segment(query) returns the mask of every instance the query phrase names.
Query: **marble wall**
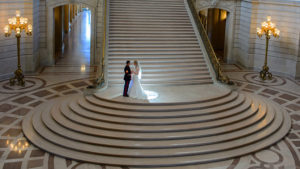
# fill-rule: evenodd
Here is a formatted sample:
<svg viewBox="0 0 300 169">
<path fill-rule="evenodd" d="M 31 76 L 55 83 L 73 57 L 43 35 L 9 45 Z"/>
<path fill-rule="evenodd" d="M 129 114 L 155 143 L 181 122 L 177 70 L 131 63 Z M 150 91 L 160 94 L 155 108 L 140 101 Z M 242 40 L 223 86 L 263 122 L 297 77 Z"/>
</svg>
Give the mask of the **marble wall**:
<svg viewBox="0 0 300 169">
<path fill-rule="evenodd" d="M 16 9 L 21 11 L 21 16 L 27 17 L 30 23 L 37 24 L 37 23 L 33 21 L 33 13 L 36 13 L 38 11 L 35 4 L 38 4 L 36 0 L 19 0 L 15 1 L 5 0 L 0 0 L 0 79 L 4 79 L 8 78 L 13 75 L 13 71 L 17 69 L 17 41 L 15 37 L 14 33 L 9 37 L 5 37 L 3 29 L 6 24 L 8 24 L 8 18 L 15 16 Z M 33 36 L 28 36 L 23 32 L 21 40 L 21 57 L 22 69 L 28 72 L 34 72 L 36 68 L 38 52 L 38 46 L 36 46 L 39 42 L 33 43 L 33 39 L 37 39 L 38 38 L 36 33 L 33 34 Z M 34 24 L 34 28 L 36 29 L 36 27 Z"/>
<path fill-rule="evenodd" d="M 53 44 L 53 38 L 51 38 L 49 32 L 53 32 L 52 24 L 51 20 L 54 18 L 49 16 L 54 7 L 71 3 L 72 4 L 83 4 L 83 6 L 89 7 L 92 11 L 92 40 L 91 49 L 92 53 L 91 60 L 91 64 L 99 65 L 102 57 L 103 26 L 103 11 L 104 4 L 103 0 L 30 0 L 19 0 L 15 1 L 5 0 L 0 0 L 0 73 L 0 80 L 7 79 L 13 75 L 13 71 L 17 68 L 17 50 L 16 39 L 13 33 L 11 37 L 4 37 L 3 27 L 7 24 L 7 19 L 14 16 L 16 10 L 20 10 L 22 16 L 29 18 L 29 22 L 33 24 L 33 36 L 29 37 L 25 34 L 22 34 L 21 43 L 21 55 L 22 69 L 27 73 L 36 72 L 38 68 L 48 65 L 54 65 L 53 50 L 52 51 Z"/>
<path fill-rule="evenodd" d="M 265 50 L 265 40 L 257 38 L 255 28 L 260 26 L 261 22 L 265 21 L 267 16 L 272 16 L 272 20 L 276 23 L 277 27 L 281 30 L 281 37 L 278 39 L 273 38 L 270 40 L 269 53 L 269 64 L 271 68 L 271 71 L 289 75 L 292 77 L 296 77 L 300 78 L 300 72 L 298 68 L 297 72 L 297 65 L 299 68 L 300 61 L 299 49 L 300 22 L 300 1 L 295 1 L 289 0 L 279 1 L 269 0 L 259 1 L 257 0 L 252 2 L 252 16 L 250 37 L 249 46 L 250 51 L 249 53 L 249 57 L 253 58 L 253 63 L 252 67 L 256 68 L 260 68 L 264 60 Z"/>
<path fill-rule="evenodd" d="M 196 3 L 198 11 L 207 8 L 219 8 L 224 9 L 230 12 L 230 24 L 232 28 L 227 29 L 227 62 L 232 63 L 238 63 L 245 67 L 260 70 L 264 62 L 265 48 L 265 38 L 259 39 L 256 34 L 256 28 L 260 26 L 261 22 L 265 21 L 267 16 L 272 16 L 272 20 L 277 24 L 277 28 L 281 30 L 281 36 L 278 40 L 273 38 L 270 40 L 269 53 L 269 60 L 270 70 L 276 74 L 289 76 L 295 78 L 300 78 L 300 5 L 300 1 L 290 0 L 196 0 Z"/>
<path fill-rule="evenodd" d="M 300 78 L 300 1 L 290 0 L 195 0 L 198 11 L 209 8 L 220 8 L 229 11 L 230 15 L 228 20 L 229 26 L 226 31 L 226 57 L 228 62 L 233 63 L 238 63 L 248 68 L 252 68 L 257 70 L 261 69 L 263 62 L 265 50 L 265 39 L 259 39 L 256 35 L 256 27 L 270 15 L 281 31 L 281 37 L 278 39 L 271 39 L 269 51 L 269 64 L 272 72 L 286 75 L 296 78 Z M 53 64 L 51 49 L 52 39 L 49 35 L 49 25 L 51 28 L 51 23 L 49 23 L 49 9 L 58 4 L 63 5 L 69 3 L 81 3 L 89 7 L 93 10 L 92 25 L 94 32 L 92 34 L 93 42 L 91 46 L 93 58 L 91 60 L 92 64 L 99 65 L 102 56 L 103 26 L 103 20 L 104 4 L 103 0 L 19 0 L 15 1 L 5 0 L 0 0 L 0 80 L 5 79 L 11 76 L 17 65 L 17 52 L 16 39 L 13 35 L 9 38 L 4 37 L 3 28 L 8 18 L 14 16 L 16 10 L 21 10 L 22 15 L 29 18 L 34 27 L 33 36 L 29 37 L 24 34 L 21 40 L 21 55 L 22 67 L 25 72 L 34 72 L 40 67 Z"/>
</svg>

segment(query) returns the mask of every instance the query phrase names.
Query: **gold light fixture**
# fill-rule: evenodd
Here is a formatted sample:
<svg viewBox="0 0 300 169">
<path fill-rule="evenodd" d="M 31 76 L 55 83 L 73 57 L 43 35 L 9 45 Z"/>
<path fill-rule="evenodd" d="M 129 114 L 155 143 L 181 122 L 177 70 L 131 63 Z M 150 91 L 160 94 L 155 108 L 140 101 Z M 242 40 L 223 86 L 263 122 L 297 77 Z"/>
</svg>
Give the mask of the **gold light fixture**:
<svg viewBox="0 0 300 169">
<path fill-rule="evenodd" d="M 272 79 L 272 75 L 269 71 L 269 67 L 267 65 L 267 61 L 268 51 L 269 41 L 272 35 L 273 36 L 276 38 L 279 38 L 280 32 L 276 27 L 276 25 L 272 22 L 271 21 L 271 16 L 268 16 L 267 19 L 267 21 L 261 23 L 261 28 L 257 28 L 257 34 L 260 39 L 264 34 L 266 38 L 266 49 L 265 56 L 264 67 L 263 65 L 262 70 L 260 73 L 260 78 L 264 80 L 266 80 L 267 76 L 270 79 Z"/>
<path fill-rule="evenodd" d="M 31 24 L 28 24 L 28 18 L 21 17 L 21 15 L 20 11 L 16 11 L 16 16 L 8 19 L 8 23 L 10 23 L 4 27 L 4 29 L 5 37 L 9 37 L 12 33 L 12 31 L 15 31 L 15 37 L 17 38 L 17 42 L 18 60 L 18 67 L 16 71 L 13 73 L 15 74 L 13 78 L 10 79 L 10 85 L 14 85 L 17 79 L 18 83 L 18 85 L 24 86 L 25 84 L 23 72 L 21 68 L 20 57 L 20 40 L 22 31 L 25 31 L 28 36 L 30 36 L 32 35 L 33 27 Z"/>
<path fill-rule="evenodd" d="M 17 140 L 16 142 L 12 140 L 9 140 L 9 138 L 6 142 L 7 146 L 11 149 L 10 150 L 20 154 L 24 151 L 28 149 L 29 145 L 29 143 L 25 140 Z"/>
</svg>

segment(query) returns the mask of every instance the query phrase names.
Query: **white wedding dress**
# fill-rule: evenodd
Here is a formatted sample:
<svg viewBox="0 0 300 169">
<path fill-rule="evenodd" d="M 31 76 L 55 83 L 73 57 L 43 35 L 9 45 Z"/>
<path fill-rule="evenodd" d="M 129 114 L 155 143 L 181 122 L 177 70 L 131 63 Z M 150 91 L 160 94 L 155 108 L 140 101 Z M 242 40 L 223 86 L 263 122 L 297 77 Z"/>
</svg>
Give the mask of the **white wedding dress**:
<svg viewBox="0 0 300 169">
<path fill-rule="evenodd" d="M 143 89 L 141 83 L 140 84 L 141 74 L 141 70 L 139 69 L 135 69 L 132 71 L 136 72 L 137 70 L 139 71 L 138 74 L 133 74 L 129 91 L 128 93 L 129 97 L 136 99 L 141 99 L 145 100 L 147 99 L 147 95 Z"/>
</svg>

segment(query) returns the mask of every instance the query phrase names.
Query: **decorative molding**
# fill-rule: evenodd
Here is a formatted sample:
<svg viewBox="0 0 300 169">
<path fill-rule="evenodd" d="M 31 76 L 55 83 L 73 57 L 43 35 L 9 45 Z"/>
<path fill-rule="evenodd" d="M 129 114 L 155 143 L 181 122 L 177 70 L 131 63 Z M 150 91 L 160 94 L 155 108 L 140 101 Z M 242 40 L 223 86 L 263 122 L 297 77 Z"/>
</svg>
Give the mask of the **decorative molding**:
<svg viewBox="0 0 300 169">
<path fill-rule="evenodd" d="M 236 1 L 234 0 L 196 0 L 196 8 L 200 11 L 201 9 L 212 8 L 218 8 L 226 10 L 230 12 L 234 12 L 235 11 L 235 7 Z"/>
<path fill-rule="evenodd" d="M 66 4 L 79 3 L 87 5 L 90 8 L 94 8 L 98 6 L 98 0 L 47 0 L 46 3 L 48 7 L 51 6 L 51 7 L 54 6 L 61 6 L 62 4 Z"/>
</svg>

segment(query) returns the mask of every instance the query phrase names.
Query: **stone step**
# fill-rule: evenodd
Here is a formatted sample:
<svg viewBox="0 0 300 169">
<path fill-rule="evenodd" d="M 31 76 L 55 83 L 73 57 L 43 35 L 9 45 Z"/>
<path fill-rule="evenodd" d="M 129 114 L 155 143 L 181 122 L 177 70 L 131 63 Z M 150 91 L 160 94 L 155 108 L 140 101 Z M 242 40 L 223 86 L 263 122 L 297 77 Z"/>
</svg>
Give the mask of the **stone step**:
<svg viewBox="0 0 300 169">
<path fill-rule="evenodd" d="M 175 17 L 173 18 L 180 17 L 189 17 L 187 13 L 179 13 L 181 14 L 175 13 L 163 13 L 165 14 L 159 13 L 145 13 L 141 14 L 129 13 L 110 13 L 110 17 L 116 17 L 120 16 L 127 17 L 151 17 L 149 16 L 154 17 Z"/>
<path fill-rule="evenodd" d="M 129 0 L 131 1 L 116 1 L 114 0 L 109 2 L 109 35 L 107 77 L 110 86 L 123 84 L 122 75 L 125 60 L 138 59 L 143 65 L 143 72 L 145 75 L 141 81 L 142 85 L 199 85 L 212 84 L 213 80 L 208 72 L 209 70 L 204 59 L 204 56 L 201 50 L 183 1 L 143 1 Z M 176 72 L 182 72 L 180 77 L 175 75 Z M 193 72 L 189 75 L 187 72 Z M 146 60 L 148 62 L 142 62 Z"/>
<path fill-rule="evenodd" d="M 193 121 L 189 121 L 184 124 L 162 125 L 156 124 L 158 125 L 141 125 L 131 124 L 127 122 L 127 124 L 119 124 L 101 121 L 97 120 L 87 119 L 85 117 L 81 116 L 77 113 L 75 113 L 67 108 L 66 105 L 64 110 L 61 104 L 61 108 L 56 110 L 52 112 L 52 116 L 57 116 L 53 118 L 56 119 L 63 115 L 71 121 L 80 124 L 84 126 L 103 129 L 110 130 L 129 132 L 136 132 L 141 133 L 139 132 L 151 133 L 174 132 L 183 131 L 198 130 L 202 130 L 210 128 L 214 128 L 228 125 L 232 123 L 238 119 L 245 118 L 249 117 L 253 115 L 258 112 L 258 107 L 250 107 L 251 100 L 247 100 L 243 105 L 237 108 L 230 111 L 226 111 L 218 113 L 212 115 L 196 116 L 194 117 Z M 174 119 L 165 119 L 166 123 L 174 122 Z"/>
<path fill-rule="evenodd" d="M 236 101 L 233 103 L 228 103 L 229 105 L 227 107 L 223 106 L 219 106 L 215 109 L 209 108 L 207 110 L 212 112 L 208 113 L 202 110 L 197 113 L 197 110 L 179 111 L 186 114 L 181 115 L 177 113 L 175 116 L 165 115 L 167 114 L 161 114 L 160 117 L 154 118 L 143 118 L 136 113 L 132 115 L 128 113 L 123 115 L 115 115 L 118 113 L 124 113 L 122 111 L 114 110 L 109 110 L 113 112 L 108 114 L 101 112 L 92 112 L 89 110 L 84 108 L 75 102 L 77 98 L 74 98 L 74 101 L 68 104 L 64 104 L 60 107 L 62 112 L 71 111 L 76 114 L 85 118 L 102 122 L 106 122 L 110 123 L 127 125 L 144 126 L 156 126 L 173 125 L 177 125 L 192 124 L 206 121 L 210 120 L 214 116 L 224 116 L 230 114 L 234 114 L 242 112 L 248 110 L 251 106 L 246 104 L 251 103 L 251 100 L 246 100 Z M 256 107 L 251 107 L 252 111 L 256 111 L 254 109 Z M 105 110 L 106 108 L 100 109 Z"/>
<path fill-rule="evenodd" d="M 115 40 L 116 41 L 111 41 L 109 42 L 109 46 L 112 45 L 178 45 L 182 44 L 187 45 L 191 44 L 192 45 L 197 45 L 195 44 L 199 45 L 198 42 L 199 41 L 152 41 L 154 40 L 148 41 L 133 41 L 121 40 L 117 41 Z"/>
<path fill-rule="evenodd" d="M 184 71 L 168 72 L 164 72 L 164 74 L 162 74 L 159 72 L 143 72 L 142 74 L 142 78 L 165 78 L 172 77 L 176 76 L 178 79 L 178 76 L 188 76 L 192 75 L 197 76 L 209 76 L 210 74 L 210 73 L 207 69 L 207 72 L 204 71 L 200 73 L 197 71 Z M 123 72 L 119 72 L 115 71 L 116 72 L 109 72 L 111 73 L 107 76 L 110 78 L 110 77 L 114 79 L 114 78 L 119 77 L 119 78 L 124 76 L 124 74 Z"/>
<path fill-rule="evenodd" d="M 160 6 L 154 7 L 143 7 L 139 8 L 133 7 L 128 7 L 126 8 L 122 7 L 110 6 L 110 10 L 116 12 L 114 11 L 121 12 L 136 13 L 143 12 L 141 13 L 148 12 L 155 12 L 153 11 L 160 13 L 160 12 L 167 13 L 186 13 L 186 9 L 183 7 L 178 8 L 174 8 L 158 7 Z"/>
<path fill-rule="evenodd" d="M 171 8 L 172 9 L 180 8 L 182 8 L 180 9 L 185 8 L 182 4 L 183 3 L 178 4 L 162 3 L 149 3 L 145 2 L 141 3 L 137 2 L 134 3 L 130 2 L 125 3 L 119 2 L 112 2 L 108 3 L 111 4 L 108 6 L 113 7 L 124 8 L 126 9 L 131 8 L 135 9 L 136 8 L 151 8 L 155 7 L 163 9 L 167 9 Z"/>
<path fill-rule="evenodd" d="M 153 54 L 157 55 L 172 54 L 170 55 L 177 54 L 181 55 L 190 54 L 202 54 L 202 50 L 200 48 L 188 49 L 180 49 L 180 48 L 176 50 L 175 48 L 174 50 L 171 48 L 167 48 L 161 49 L 163 48 L 143 49 L 139 49 L 135 48 L 137 49 L 123 49 L 125 50 L 119 49 L 109 49 L 109 55 L 118 54 L 118 55 L 122 54 L 126 55 L 129 54 L 136 55 L 136 54 L 140 55 L 144 55 Z"/>
<path fill-rule="evenodd" d="M 170 18 L 164 19 L 158 19 L 146 18 L 148 17 L 144 18 L 131 18 L 130 17 L 126 18 L 116 19 L 110 18 L 109 23 L 114 23 L 125 22 L 130 23 L 134 22 L 132 23 L 139 22 L 143 23 L 145 22 L 150 23 L 148 22 L 153 23 L 162 23 L 160 22 L 167 23 L 176 23 L 176 22 L 180 23 L 191 24 L 191 22 L 189 20 L 185 19 L 168 19 Z"/>
<path fill-rule="evenodd" d="M 152 31 L 154 30 L 150 31 L 140 31 L 134 30 L 120 31 L 116 31 L 112 30 L 108 33 L 110 33 L 110 35 L 114 35 L 114 36 L 118 34 L 121 35 L 149 35 L 147 36 L 151 35 L 155 36 L 160 35 L 183 35 L 181 36 L 186 35 L 195 35 L 195 34 L 193 30 L 187 31 L 168 31 L 160 30 Z"/>
<path fill-rule="evenodd" d="M 150 30 L 157 29 L 165 29 L 163 28 L 170 29 L 189 29 L 189 30 L 193 28 L 192 25 L 188 24 L 181 24 L 176 25 L 166 24 L 142 24 L 144 23 L 136 24 L 126 24 L 122 23 L 120 24 L 110 24 L 109 27 L 110 31 L 112 29 L 132 29 L 142 29 L 140 28 L 147 29 L 152 29 Z"/>
<path fill-rule="evenodd" d="M 159 9 L 185 9 L 185 7 L 181 5 L 173 6 L 175 5 L 171 6 L 166 4 L 165 5 L 160 3 L 161 4 L 146 4 L 148 5 L 142 4 L 136 4 L 130 3 L 124 4 L 110 3 L 109 7 L 111 8 L 109 9 L 116 9 L 114 8 L 121 9 L 137 9 L 135 8 L 144 9 L 150 9 L 154 8 Z"/>
<path fill-rule="evenodd" d="M 266 111 L 262 111 L 259 113 L 248 113 L 242 114 L 237 117 L 227 119 L 227 121 L 225 120 L 220 121 L 221 124 L 218 126 L 206 128 L 202 130 L 194 130 L 179 132 L 173 131 L 175 132 L 161 132 L 155 133 L 149 132 L 130 132 L 120 131 L 112 129 L 108 129 L 89 127 L 79 124 L 73 122 L 68 119 L 64 116 L 59 116 L 59 117 L 51 115 L 51 113 L 47 113 L 43 114 L 42 119 L 47 124 L 52 118 L 57 123 L 65 127 L 70 130 L 95 136 L 109 138 L 113 138 L 123 140 L 123 139 L 130 140 L 171 140 L 186 139 L 204 137 L 215 135 L 225 132 L 230 132 L 235 131 L 241 128 L 246 128 L 244 127 L 250 126 L 261 120 L 265 118 L 266 115 L 272 116 L 273 112 L 267 113 Z M 51 128 L 51 124 L 49 125 L 45 124 Z M 224 132 L 224 127 L 226 129 Z"/>
<path fill-rule="evenodd" d="M 181 110 L 182 111 L 193 110 L 198 110 L 200 112 L 205 113 L 205 110 L 201 109 L 213 108 L 217 108 L 223 104 L 233 102 L 234 105 L 237 101 L 240 105 L 243 102 L 245 97 L 243 95 L 239 95 L 235 92 L 231 93 L 227 93 L 224 95 L 214 98 L 207 98 L 207 101 L 203 102 L 199 101 L 200 102 L 189 102 L 184 104 L 176 103 L 176 107 L 174 104 L 153 104 L 156 106 L 152 106 L 152 104 L 128 104 L 121 102 L 117 102 L 105 99 L 100 96 L 96 94 L 93 96 L 88 96 L 84 99 L 78 100 L 79 105 L 85 108 L 90 108 L 88 107 L 94 108 L 100 106 L 103 108 L 107 108 L 117 110 L 129 111 L 132 113 L 127 115 L 129 117 L 133 117 L 136 115 L 141 118 L 155 117 L 156 119 L 160 114 L 156 114 L 153 112 L 167 112 L 162 115 L 164 116 L 171 117 L 174 115 L 181 117 L 186 116 L 190 114 L 182 114 Z M 140 113 L 145 111 L 145 114 Z M 227 106 L 227 105 L 224 106 L 219 109 Z M 137 111 L 139 113 L 133 113 Z M 98 112 L 97 110 L 93 112 Z M 108 113 L 113 113 L 112 111 Z M 171 114 L 168 112 L 172 112 Z"/>
<path fill-rule="evenodd" d="M 210 85 L 214 83 L 214 82 L 215 81 L 206 79 L 204 80 L 192 80 L 190 79 L 186 82 L 181 80 L 171 81 L 150 81 L 142 82 L 142 85 L 145 86 L 163 86 L 180 86 L 187 85 L 185 86 L 194 85 Z M 111 87 L 115 86 L 121 87 L 119 86 L 124 86 L 124 82 L 121 83 L 120 81 L 115 82 L 113 81 L 108 80 L 109 86 Z"/>
<path fill-rule="evenodd" d="M 129 38 L 123 37 L 111 37 L 110 40 L 111 42 L 116 41 L 131 41 L 143 43 L 141 41 L 149 40 L 152 41 L 186 41 L 197 42 L 197 39 L 193 37 L 164 37 L 151 37 L 147 38 L 143 37 L 127 37 Z"/>
<path fill-rule="evenodd" d="M 151 62 L 145 62 L 139 61 L 142 68 L 143 69 L 151 68 L 156 67 L 169 67 L 174 66 L 179 68 L 182 67 L 189 66 L 193 66 L 206 67 L 206 64 L 202 62 L 199 62 L 199 59 L 196 63 L 195 61 L 193 62 L 164 62 L 166 63 L 162 62 L 155 63 Z M 123 69 L 124 67 L 125 60 L 122 61 L 124 62 L 119 63 L 113 62 L 108 62 L 111 63 L 107 66 L 110 68 L 119 68 Z M 134 68 L 133 63 L 131 67 L 132 69 Z"/>
<path fill-rule="evenodd" d="M 194 33 L 188 34 L 133 34 L 135 33 L 129 34 L 130 33 L 123 34 L 125 33 L 121 34 L 117 34 L 113 33 L 108 37 L 113 38 L 121 37 L 124 38 L 171 38 L 169 37 L 176 38 L 183 38 L 181 37 L 187 38 L 191 38 L 195 36 L 195 34 Z"/>
<path fill-rule="evenodd" d="M 164 149 L 164 153 L 159 153 L 162 149 L 136 149 L 116 148 L 104 146 L 97 145 L 97 146 L 93 145 L 66 139 L 49 131 L 45 126 L 41 125 L 35 128 L 42 136 L 50 141 L 60 144 L 62 146 L 68 145 L 67 147 L 72 149 L 76 149 L 80 151 L 105 155 L 128 157 L 172 157 L 189 155 L 204 154 L 214 152 L 216 149 L 220 151 L 224 149 L 229 149 L 234 148 L 240 146 L 244 144 L 249 144 L 249 142 L 255 142 L 255 141 L 263 138 L 261 133 L 255 133 L 251 135 L 245 136 L 245 138 L 242 138 L 243 142 L 238 139 L 231 141 L 221 143 L 217 143 L 212 145 L 208 145 L 189 147 L 183 147 L 168 149 Z M 277 124 L 266 126 L 272 128 L 272 130 L 267 130 L 267 128 L 265 133 L 272 134 L 272 131 L 276 131 L 279 127 L 283 119 L 278 118 Z M 39 118 L 33 118 L 33 125 L 36 121 L 40 121 Z M 230 144 L 232 143 L 240 143 L 238 144 Z M 68 144 L 65 144 L 67 140 Z"/>
<path fill-rule="evenodd" d="M 163 79 L 161 78 L 144 78 L 141 80 L 141 84 L 143 85 L 150 84 L 159 84 L 162 80 L 166 82 L 178 82 L 182 83 L 184 81 L 198 81 L 200 85 L 202 83 L 212 84 L 212 80 L 210 76 L 197 77 L 193 76 L 195 77 L 188 77 L 190 78 L 184 77 L 183 77 L 180 79 L 177 78 L 179 77 L 171 77 Z M 109 79 L 109 83 L 116 84 L 122 84 L 124 85 L 123 77 L 118 77 L 120 78 L 113 78 Z"/>
<path fill-rule="evenodd" d="M 159 14 L 163 16 L 165 15 L 169 16 L 167 15 L 175 15 L 173 14 L 178 15 L 178 14 L 183 15 L 187 15 L 187 11 L 185 10 L 178 11 L 174 11 L 170 10 L 171 11 L 161 10 L 141 10 L 135 9 L 137 10 L 119 10 L 121 11 L 117 10 L 118 11 L 112 10 L 111 9 L 110 14 L 124 14 L 124 15 L 128 14 L 141 15 L 141 16 L 145 15 L 154 14 L 158 15 Z"/>
<path fill-rule="evenodd" d="M 147 82 L 152 82 L 165 80 L 166 81 L 176 81 L 180 75 L 172 74 L 168 76 L 164 75 L 164 74 L 160 76 L 156 76 L 155 74 L 142 74 L 142 79 L 141 81 L 142 83 Z M 182 75 L 181 80 L 206 80 L 211 80 L 210 74 L 208 73 L 204 73 L 200 75 L 199 74 L 189 75 Z M 111 80 L 109 81 L 124 83 L 123 79 L 124 75 L 124 74 L 119 73 L 121 74 L 112 74 L 108 75 L 108 78 Z"/>
<path fill-rule="evenodd" d="M 196 138 L 181 140 L 172 140 L 150 141 L 145 141 L 141 142 L 132 140 L 120 140 L 108 138 L 98 137 L 87 135 L 80 133 L 67 130 L 63 127 L 55 123 L 50 124 L 51 128 L 48 128 L 59 135 L 64 136 L 70 139 L 75 139 L 75 140 L 91 144 L 108 146 L 111 147 L 137 148 L 162 148 L 185 147 L 189 147 L 193 146 L 202 145 L 209 142 L 210 144 L 224 141 L 241 137 L 248 135 L 245 133 L 250 133 L 257 132 L 259 128 L 263 128 L 270 124 L 264 120 L 252 126 L 245 128 L 229 133 L 223 133 L 219 135 L 211 136 L 203 138 Z M 68 107 L 67 109 L 63 111 L 69 111 Z M 103 119 L 98 119 L 101 120 Z"/>
<path fill-rule="evenodd" d="M 175 27 L 169 27 L 167 26 L 164 28 L 157 25 L 153 26 L 150 26 L 146 27 L 141 25 L 134 27 L 132 27 L 128 25 L 129 26 L 120 27 L 122 26 L 112 26 L 108 29 L 111 31 L 143 31 L 149 32 L 154 31 L 158 32 L 159 31 L 163 32 L 170 31 L 181 31 L 185 32 L 194 31 L 192 27 L 188 26 L 182 27 L 177 26 Z"/>
<path fill-rule="evenodd" d="M 109 45 L 109 49 L 119 49 L 117 48 L 124 49 L 140 49 L 138 48 L 150 49 L 152 48 L 157 49 L 172 48 L 180 50 L 178 49 L 182 48 L 180 49 L 191 48 L 199 48 L 198 42 L 193 44 L 111 44 Z"/>
<path fill-rule="evenodd" d="M 178 71 L 176 72 L 187 71 L 196 71 L 203 72 L 201 71 L 207 72 L 208 70 L 208 68 L 191 67 L 185 67 L 184 69 L 180 69 L 177 67 L 163 67 L 159 69 L 143 69 L 143 73 L 165 73 L 167 74 L 171 72 L 175 72 Z M 124 72 L 124 69 L 108 69 L 108 73 L 123 72 Z M 179 79 L 178 79 L 179 81 L 181 80 Z"/>
<path fill-rule="evenodd" d="M 109 60 L 119 59 L 128 60 L 128 59 L 131 60 L 152 60 L 152 61 L 154 60 L 158 62 L 161 60 L 168 60 L 177 59 L 181 60 L 188 59 L 200 59 L 204 60 L 203 55 L 183 55 L 185 56 L 179 55 L 146 55 L 142 57 L 140 56 L 124 55 L 126 56 L 122 55 L 116 56 L 118 55 L 114 55 L 109 57 Z"/>
<path fill-rule="evenodd" d="M 141 63 L 146 64 L 155 64 L 172 63 L 182 63 L 180 62 L 189 63 L 189 62 L 192 63 L 196 62 L 201 63 L 205 63 L 204 57 L 202 57 L 196 56 L 198 57 L 185 58 L 187 57 L 181 58 L 167 58 L 169 59 L 163 58 L 159 59 L 145 58 L 140 58 L 140 60 L 137 56 L 136 60 L 137 58 Z M 116 63 L 121 64 L 125 64 L 127 60 L 127 58 L 109 58 L 108 61 L 109 65 L 110 63 L 112 64 Z"/>
<path fill-rule="evenodd" d="M 217 160 L 223 160 L 239 156 L 253 152 L 257 151 L 275 143 L 284 136 L 289 129 L 291 124 L 288 115 L 285 115 L 284 121 L 284 125 L 274 134 L 269 137 L 253 143 L 247 146 L 229 150 L 225 151 L 215 152 L 214 154 L 206 155 L 191 156 L 171 158 L 151 158 L 151 160 L 147 159 L 126 158 L 116 157 L 112 158 L 107 156 L 85 153 L 62 147 L 52 143 L 46 140 L 37 133 L 33 128 L 31 121 L 31 115 L 26 117 L 23 123 L 23 127 L 25 132 L 25 136 L 29 138 L 35 144 L 47 151 L 61 156 L 88 162 L 104 164 L 102 163 L 113 165 L 125 166 L 140 167 L 156 167 L 185 165 L 200 163 L 214 162 Z"/>
<path fill-rule="evenodd" d="M 155 15 L 147 16 L 136 16 L 136 15 L 134 16 L 130 15 L 132 16 L 115 15 L 111 15 L 110 18 L 110 20 L 114 20 L 129 19 L 152 19 L 167 20 L 189 20 L 189 17 L 185 16 L 176 16 L 176 18 L 175 18 L 172 16 L 159 16 Z"/>
<path fill-rule="evenodd" d="M 141 4 L 143 6 L 149 6 L 147 5 L 151 4 L 159 6 L 163 4 L 170 5 L 181 5 L 181 6 L 185 3 L 182 0 L 178 1 L 174 1 L 176 0 L 172 1 L 171 0 L 169 1 L 153 1 L 155 0 L 147 1 L 137 1 L 139 0 L 134 1 L 130 0 L 130 1 L 123 0 L 125 1 L 111 1 L 108 3 L 113 4 L 117 3 L 128 4 Z"/>
<path fill-rule="evenodd" d="M 189 23 L 175 22 L 177 21 L 167 22 L 148 22 L 132 21 L 116 21 L 114 22 L 110 22 L 109 24 L 109 28 L 113 27 L 112 28 L 120 26 L 145 26 L 160 27 L 164 26 L 171 27 L 189 27 L 193 26 Z"/>
</svg>

